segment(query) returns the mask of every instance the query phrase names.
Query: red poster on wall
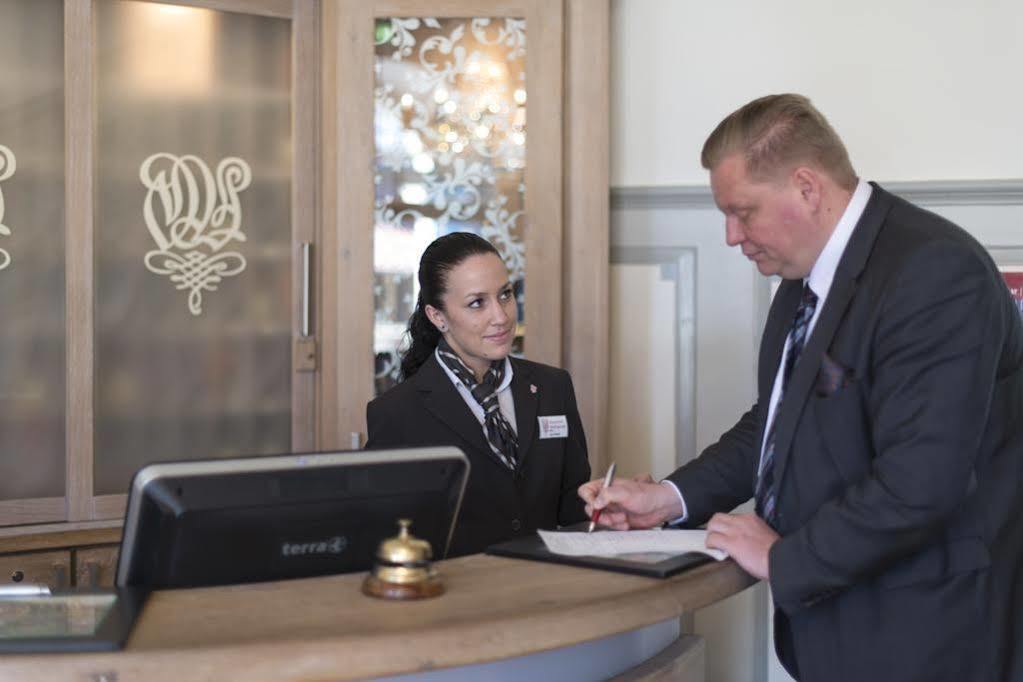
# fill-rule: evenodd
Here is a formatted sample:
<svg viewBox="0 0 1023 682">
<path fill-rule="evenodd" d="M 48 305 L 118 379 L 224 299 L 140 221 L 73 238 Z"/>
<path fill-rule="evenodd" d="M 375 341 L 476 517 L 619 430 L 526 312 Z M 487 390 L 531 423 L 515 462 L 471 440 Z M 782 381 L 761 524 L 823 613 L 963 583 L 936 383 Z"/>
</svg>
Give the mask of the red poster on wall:
<svg viewBox="0 0 1023 682">
<path fill-rule="evenodd" d="M 1020 312 L 1023 317 L 1023 266 L 1009 266 L 1000 268 L 1003 277 Z"/>
</svg>

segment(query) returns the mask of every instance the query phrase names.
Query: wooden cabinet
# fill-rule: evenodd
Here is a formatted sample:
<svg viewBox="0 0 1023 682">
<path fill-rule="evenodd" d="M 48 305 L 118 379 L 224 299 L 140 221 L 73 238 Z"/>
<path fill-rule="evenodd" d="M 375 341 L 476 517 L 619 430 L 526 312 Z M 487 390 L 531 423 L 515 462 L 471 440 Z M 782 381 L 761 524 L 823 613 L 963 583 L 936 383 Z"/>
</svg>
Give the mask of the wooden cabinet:
<svg viewBox="0 0 1023 682">
<path fill-rule="evenodd" d="M 0 555 L 0 584 L 44 584 L 55 590 L 71 587 L 104 588 L 112 587 L 115 583 L 119 546 L 115 544 L 80 547 L 48 551 L 17 553 Z"/>
<path fill-rule="evenodd" d="M 83 523 L 122 517 L 131 474 L 153 461 L 351 448 L 365 437 L 365 404 L 385 384 L 404 317 L 417 292 L 413 271 L 426 242 L 452 230 L 475 230 L 498 244 L 517 282 L 524 356 L 571 369 L 596 470 L 602 455 L 607 323 L 607 0 L 469 0 L 239 0 L 3 0 L 0 4 L 0 82 L 8 99 L 0 123 L 0 291 L 0 318 L 0 525 Z M 108 582 L 109 554 L 79 548 L 73 564 L 78 582 Z"/>
<path fill-rule="evenodd" d="M 317 345 L 313 296 L 317 234 L 315 220 L 316 2 L 311 0 L 219 0 L 175 3 L 132 0 L 6 0 L 0 4 L 0 54 L 6 67 L 0 81 L 8 95 L 0 122 L 0 251 L 0 312 L 5 321 L 0 342 L 0 464 L 0 526 L 120 518 L 130 480 L 138 467 L 160 461 L 316 450 L 317 364 L 306 350 Z"/>
<path fill-rule="evenodd" d="M 7 555 L 0 556 L 0 581 L 4 584 L 45 584 L 53 590 L 66 588 L 72 585 L 71 554 L 70 550 L 61 550 Z"/>
<path fill-rule="evenodd" d="M 94 547 L 77 548 L 73 550 L 75 571 L 75 585 L 79 587 L 100 588 L 109 588 L 115 584 L 119 545 L 106 545 Z"/>
</svg>

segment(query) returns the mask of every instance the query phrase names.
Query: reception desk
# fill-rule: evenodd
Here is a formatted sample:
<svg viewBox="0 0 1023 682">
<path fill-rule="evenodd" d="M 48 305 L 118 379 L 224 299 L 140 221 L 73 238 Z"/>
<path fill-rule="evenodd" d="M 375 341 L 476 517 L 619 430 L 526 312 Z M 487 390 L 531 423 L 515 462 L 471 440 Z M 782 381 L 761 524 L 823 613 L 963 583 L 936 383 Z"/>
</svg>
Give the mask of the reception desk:
<svg viewBox="0 0 1023 682">
<path fill-rule="evenodd" d="M 633 656 L 633 660 L 601 663 L 607 675 L 580 674 L 576 679 L 610 677 L 638 663 L 635 652 L 657 653 L 678 631 L 678 617 L 741 591 L 755 581 L 731 561 L 707 564 L 666 580 L 481 555 L 475 555 L 438 563 L 448 589 L 442 597 L 416 602 L 384 602 L 360 593 L 361 574 L 213 588 L 165 591 L 152 594 L 123 652 L 98 654 L 18 655 L 0 657 L 0 679 L 49 679 L 102 681 L 229 680 L 280 682 L 288 680 L 347 680 L 418 674 L 426 679 L 473 677 L 487 665 L 492 679 L 508 666 L 540 665 L 549 672 L 578 660 L 593 661 L 596 654 Z"/>
</svg>

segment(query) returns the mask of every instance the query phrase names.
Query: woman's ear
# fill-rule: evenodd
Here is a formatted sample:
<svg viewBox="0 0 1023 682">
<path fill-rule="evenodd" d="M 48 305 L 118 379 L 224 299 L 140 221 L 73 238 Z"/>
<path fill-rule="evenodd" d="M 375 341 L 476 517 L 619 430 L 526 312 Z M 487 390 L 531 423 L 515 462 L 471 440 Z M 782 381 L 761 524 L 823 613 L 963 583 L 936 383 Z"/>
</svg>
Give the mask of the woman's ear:
<svg viewBox="0 0 1023 682">
<path fill-rule="evenodd" d="M 442 333 L 446 332 L 448 328 L 447 322 L 443 313 L 432 305 L 427 304 L 424 309 L 427 316 L 431 323 Z"/>
</svg>

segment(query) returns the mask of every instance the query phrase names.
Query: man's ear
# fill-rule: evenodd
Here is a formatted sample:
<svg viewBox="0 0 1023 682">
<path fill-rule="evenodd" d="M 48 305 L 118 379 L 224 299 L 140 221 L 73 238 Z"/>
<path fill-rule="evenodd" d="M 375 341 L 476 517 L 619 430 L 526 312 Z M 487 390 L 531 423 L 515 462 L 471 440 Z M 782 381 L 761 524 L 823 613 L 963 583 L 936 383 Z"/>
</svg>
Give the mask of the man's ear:
<svg viewBox="0 0 1023 682">
<path fill-rule="evenodd" d="M 809 207 L 814 211 L 819 207 L 822 197 L 822 188 L 821 184 L 822 180 L 818 172 L 811 168 L 804 166 L 800 166 L 793 171 L 792 178 L 796 188 L 801 198 L 808 203 Z"/>
<path fill-rule="evenodd" d="M 434 326 L 442 333 L 447 331 L 447 323 L 444 315 L 440 310 L 429 304 L 427 304 L 424 309 L 427 317 Z"/>
</svg>

